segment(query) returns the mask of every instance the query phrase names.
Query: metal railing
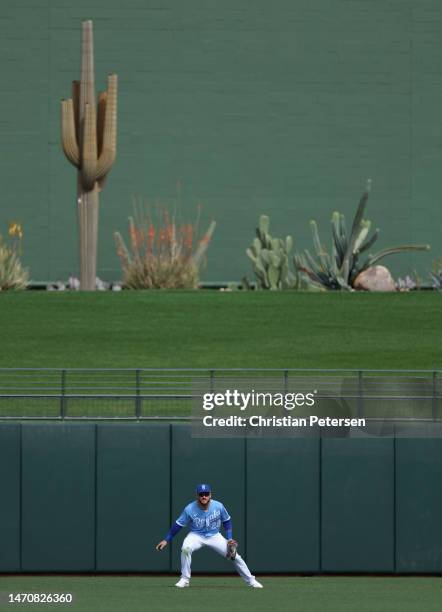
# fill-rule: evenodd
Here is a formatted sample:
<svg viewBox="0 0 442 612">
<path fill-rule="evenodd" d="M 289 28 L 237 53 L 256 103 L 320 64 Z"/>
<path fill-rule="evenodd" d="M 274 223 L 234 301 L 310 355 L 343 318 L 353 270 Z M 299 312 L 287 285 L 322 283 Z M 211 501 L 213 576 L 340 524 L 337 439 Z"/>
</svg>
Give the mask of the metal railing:
<svg viewBox="0 0 442 612">
<path fill-rule="evenodd" d="M 369 415 L 394 402 L 404 417 L 437 420 L 442 419 L 442 370 L 436 370 L 294 369 L 141 369 L 108 369 L 34 368 L 4 369 L 0 370 L 0 420 L 35 419 L 53 420 L 104 419 L 133 420 L 191 420 L 192 401 L 204 392 L 216 392 L 227 388 L 248 389 L 252 387 L 257 391 L 290 393 L 315 389 L 320 397 L 344 401 L 353 406 L 358 416 Z"/>
</svg>

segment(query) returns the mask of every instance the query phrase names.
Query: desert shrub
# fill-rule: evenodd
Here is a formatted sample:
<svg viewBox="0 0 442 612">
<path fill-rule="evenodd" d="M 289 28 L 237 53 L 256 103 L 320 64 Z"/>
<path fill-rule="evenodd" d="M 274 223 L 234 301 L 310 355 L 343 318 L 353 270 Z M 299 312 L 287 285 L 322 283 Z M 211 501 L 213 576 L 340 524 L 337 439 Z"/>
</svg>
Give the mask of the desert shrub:
<svg viewBox="0 0 442 612">
<path fill-rule="evenodd" d="M 205 260 L 206 253 L 216 225 L 213 220 L 204 235 L 199 238 L 200 206 L 194 223 L 186 223 L 181 221 L 176 211 L 170 212 L 167 206 L 158 206 L 153 214 L 150 206 L 135 206 L 134 216 L 129 217 L 129 237 L 127 245 L 120 232 L 114 234 L 117 251 L 122 267 L 124 287 L 134 289 L 182 289 L 198 287 L 200 270 Z"/>
<path fill-rule="evenodd" d="M 29 279 L 28 269 L 24 268 L 20 260 L 21 250 L 21 243 L 23 236 L 23 231 L 21 225 L 16 222 L 10 222 L 8 232 L 10 239 L 8 243 L 0 234 L 0 290 L 8 290 L 25 289 Z"/>
</svg>

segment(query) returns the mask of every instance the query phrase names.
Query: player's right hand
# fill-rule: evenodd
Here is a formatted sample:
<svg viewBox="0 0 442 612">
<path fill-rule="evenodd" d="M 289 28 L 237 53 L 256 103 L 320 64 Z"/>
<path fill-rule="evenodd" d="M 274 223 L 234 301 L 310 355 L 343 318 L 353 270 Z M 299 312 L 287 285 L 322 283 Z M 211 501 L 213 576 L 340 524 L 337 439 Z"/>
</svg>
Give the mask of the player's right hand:
<svg viewBox="0 0 442 612">
<path fill-rule="evenodd" d="M 168 542 L 166 540 L 162 540 L 157 544 L 156 549 L 157 551 L 161 551 L 162 550 L 167 546 Z"/>
</svg>

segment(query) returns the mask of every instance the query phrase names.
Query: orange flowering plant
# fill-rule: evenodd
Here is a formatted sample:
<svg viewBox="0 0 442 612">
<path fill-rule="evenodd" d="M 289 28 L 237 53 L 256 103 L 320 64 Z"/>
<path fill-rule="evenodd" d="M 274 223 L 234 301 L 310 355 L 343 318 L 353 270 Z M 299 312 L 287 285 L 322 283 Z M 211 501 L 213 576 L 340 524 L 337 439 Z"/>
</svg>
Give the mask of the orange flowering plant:
<svg viewBox="0 0 442 612">
<path fill-rule="evenodd" d="M 127 245 L 119 231 L 114 233 L 117 251 L 122 267 L 124 287 L 135 289 L 156 289 L 198 288 L 200 270 L 205 260 L 206 252 L 217 223 L 212 221 L 204 235 L 199 237 L 201 206 L 198 205 L 196 220 L 192 223 L 187 223 L 180 220 L 175 206 L 172 213 L 166 205 L 157 203 L 154 215 L 150 206 L 135 203 L 133 216 L 129 217 L 129 240 Z"/>
</svg>

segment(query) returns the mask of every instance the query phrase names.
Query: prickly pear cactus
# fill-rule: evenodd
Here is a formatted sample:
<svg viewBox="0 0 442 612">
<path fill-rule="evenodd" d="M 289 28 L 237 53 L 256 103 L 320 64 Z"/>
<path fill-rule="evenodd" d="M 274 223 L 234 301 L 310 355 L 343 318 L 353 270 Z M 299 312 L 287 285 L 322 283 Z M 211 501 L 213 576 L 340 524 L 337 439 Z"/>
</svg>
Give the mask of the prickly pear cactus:
<svg viewBox="0 0 442 612">
<path fill-rule="evenodd" d="M 285 240 L 272 237 L 269 231 L 270 224 L 268 216 L 262 215 L 259 220 L 259 224 L 256 230 L 257 237 L 253 241 L 252 245 L 245 251 L 253 263 L 253 268 L 257 282 L 259 288 L 272 290 L 297 288 L 298 284 L 298 277 L 293 274 L 289 268 L 289 261 L 288 256 L 293 247 L 293 240 L 291 236 L 287 236 Z"/>
</svg>

